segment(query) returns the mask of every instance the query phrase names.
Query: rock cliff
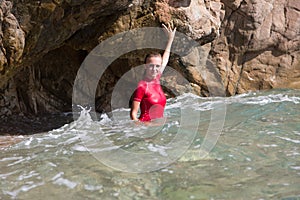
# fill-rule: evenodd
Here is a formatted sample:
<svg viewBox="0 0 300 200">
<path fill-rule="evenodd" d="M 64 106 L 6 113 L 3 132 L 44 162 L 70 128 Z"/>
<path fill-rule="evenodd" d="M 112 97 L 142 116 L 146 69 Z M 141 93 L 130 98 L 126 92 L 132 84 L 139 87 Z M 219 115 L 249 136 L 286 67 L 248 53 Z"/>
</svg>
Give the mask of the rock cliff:
<svg viewBox="0 0 300 200">
<path fill-rule="evenodd" d="M 171 22 L 179 32 L 184 34 L 200 45 L 184 56 L 172 54 L 169 65 L 182 74 L 184 78 L 188 80 L 193 92 L 205 96 L 213 95 L 212 90 L 220 91 L 225 90 L 226 95 L 233 95 L 249 91 L 276 88 L 300 88 L 300 1 L 296 0 L 144 0 L 117 0 L 113 1 L 105 0 L 43 0 L 39 1 L 23 0 L 0 0 L 0 113 L 2 117 L 14 114 L 35 114 L 66 111 L 71 111 L 73 84 L 78 70 L 87 55 L 100 43 L 119 33 L 144 27 L 161 27 L 161 23 Z M 143 63 L 143 58 L 148 49 L 142 49 L 123 55 L 113 62 L 103 75 L 99 83 L 95 99 L 98 111 L 109 111 L 112 93 L 116 84 L 121 77 L 131 69 Z M 177 78 L 170 76 L 164 81 L 168 83 L 166 91 L 170 96 L 175 94 L 169 91 L 168 87 L 177 92 L 184 91 L 186 86 L 181 84 Z M 174 45 L 180 45 L 180 41 L 176 41 Z M 208 57 L 210 62 L 205 61 Z"/>
</svg>

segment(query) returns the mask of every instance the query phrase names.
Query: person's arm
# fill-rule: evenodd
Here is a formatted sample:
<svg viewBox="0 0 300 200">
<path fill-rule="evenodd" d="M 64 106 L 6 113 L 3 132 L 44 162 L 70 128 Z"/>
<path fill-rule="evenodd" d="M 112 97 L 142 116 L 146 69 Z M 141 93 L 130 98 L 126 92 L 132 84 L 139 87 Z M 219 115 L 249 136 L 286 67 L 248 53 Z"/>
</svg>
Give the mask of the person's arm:
<svg viewBox="0 0 300 200">
<path fill-rule="evenodd" d="M 171 27 L 169 23 L 167 28 L 167 26 L 163 24 L 164 29 L 168 37 L 168 41 L 162 58 L 162 65 L 160 71 L 162 74 L 169 60 L 170 53 L 171 47 L 172 44 L 175 36 L 176 30 L 176 26 L 173 31 Z"/>
<path fill-rule="evenodd" d="M 137 118 L 138 109 L 139 111 L 140 102 L 136 101 L 133 101 L 132 104 L 130 114 L 131 119 L 135 121 L 136 121 L 140 120 Z"/>
<path fill-rule="evenodd" d="M 143 82 L 139 82 L 137 89 L 134 91 L 132 105 L 131 103 L 130 118 L 135 121 L 139 121 L 138 117 L 137 116 L 138 111 L 140 106 L 140 101 L 141 103 L 143 96 L 144 98 L 145 90 L 145 86 L 146 86 Z"/>
</svg>

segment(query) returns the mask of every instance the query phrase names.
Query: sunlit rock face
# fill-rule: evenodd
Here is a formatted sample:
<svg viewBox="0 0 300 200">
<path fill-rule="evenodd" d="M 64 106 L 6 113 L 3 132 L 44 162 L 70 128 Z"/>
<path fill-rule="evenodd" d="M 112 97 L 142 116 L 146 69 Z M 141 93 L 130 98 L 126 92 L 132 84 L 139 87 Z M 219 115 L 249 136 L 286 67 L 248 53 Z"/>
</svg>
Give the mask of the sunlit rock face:
<svg viewBox="0 0 300 200">
<path fill-rule="evenodd" d="M 300 21 L 300 2 L 295 0 L 281 0 L 269 1 L 249 0 L 241 1 L 223 0 L 226 11 L 226 15 L 223 21 L 223 36 L 214 41 L 214 48 L 215 58 L 219 59 L 218 67 L 223 73 L 224 83 L 229 94 L 242 93 L 251 90 L 267 89 L 281 87 L 296 88 L 300 87 L 299 81 L 300 69 L 299 57 Z"/>
<path fill-rule="evenodd" d="M 2 117 L 14 114 L 39 114 L 43 113 L 67 111 L 71 110 L 73 86 L 77 72 L 85 58 L 97 45 L 119 33 L 144 27 L 161 27 L 162 23 L 171 23 L 178 31 L 197 43 L 186 55 L 180 56 L 172 53 L 169 65 L 180 73 L 189 83 L 192 92 L 202 96 L 219 95 L 233 95 L 249 91 L 284 87 L 293 88 L 300 88 L 299 40 L 300 22 L 300 4 L 298 0 L 159 0 L 152 1 L 146 0 L 129 0 L 103 1 L 65 0 L 43 1 L 18 0 L 8 1 L 2 0 L 0 6 L 0 111 Z M 119 79 L 135 67 L 143 64 L 144 57 L 149 49 L 141 49 L 124 55 L 114 61 L 99 80 L 98 88 L 95 97 L 97 111 L 111 111 L 111 97 L 115 86 Z M 165 91 L 169 97 L 185 92 L 187 87 L 180 78 L 173 75 L 168 75 L 162 80 L 165 85 Z M 130 73 L 126 79 L 129 84 L 140 78 L 134 73 Z M 121 91 L 119 97 L 126 96 L 129 91 Z M 180 45 L 181 41 L 174 41 L 174 45 Z M 128 99 L 123 100 L 119 105 L 124 105 Z"/>
</svg>

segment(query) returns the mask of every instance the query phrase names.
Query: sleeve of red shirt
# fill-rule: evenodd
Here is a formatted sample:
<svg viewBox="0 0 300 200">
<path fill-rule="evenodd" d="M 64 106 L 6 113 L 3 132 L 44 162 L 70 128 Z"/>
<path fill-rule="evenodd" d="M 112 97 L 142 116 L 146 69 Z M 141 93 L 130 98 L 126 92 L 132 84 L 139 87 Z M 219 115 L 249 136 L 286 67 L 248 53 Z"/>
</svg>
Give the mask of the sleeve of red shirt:
<svg viewBox="0 0 300 200">
<path fill-rule="evenodd" d="M 141 101 L 145 93 L 145 86 L 142 84 L 138 84 L 138 86 L 134 93 L 133 100 L 134 101 L 142 102 Z"/>
</svg>

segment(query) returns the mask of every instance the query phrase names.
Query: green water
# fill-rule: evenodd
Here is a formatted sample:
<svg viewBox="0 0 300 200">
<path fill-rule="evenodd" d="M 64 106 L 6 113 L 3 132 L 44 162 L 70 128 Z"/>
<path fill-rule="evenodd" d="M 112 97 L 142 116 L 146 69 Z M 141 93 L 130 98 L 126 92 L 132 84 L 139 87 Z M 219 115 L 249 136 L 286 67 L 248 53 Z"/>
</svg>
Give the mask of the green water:
<svg viewBox="0 0 300 200">
<path fill-rule="evenodd" d="M 128 109 L 116 110 L 113 115 L 115 120 L 111 120 L 105 117 L 99 122 L 95 122 L 89 119 L 88 113 L 83 114 L 78 120 L 59 129 L 25 138 L 23 142 L 2 150 L 0 157 L 0 199 L 144 199 L 164 199 L 168 200 L 199 199 L 300 199 L 300 90 L 276 90 L 272 91 L 246 94 L 228 98 L 197 98 L 189 94 L 168 101 L 166 110 L 167 122 L 159 126 L 142 126 L 133 124 L 128 119 Z M 207 150 L 206 145 L 214 145 L 204 158 L 202 150 Z M 217 139 L 215 146 L 209 139 L 206 143 L 204 138 L 211 138 Z"/>
</svg>

